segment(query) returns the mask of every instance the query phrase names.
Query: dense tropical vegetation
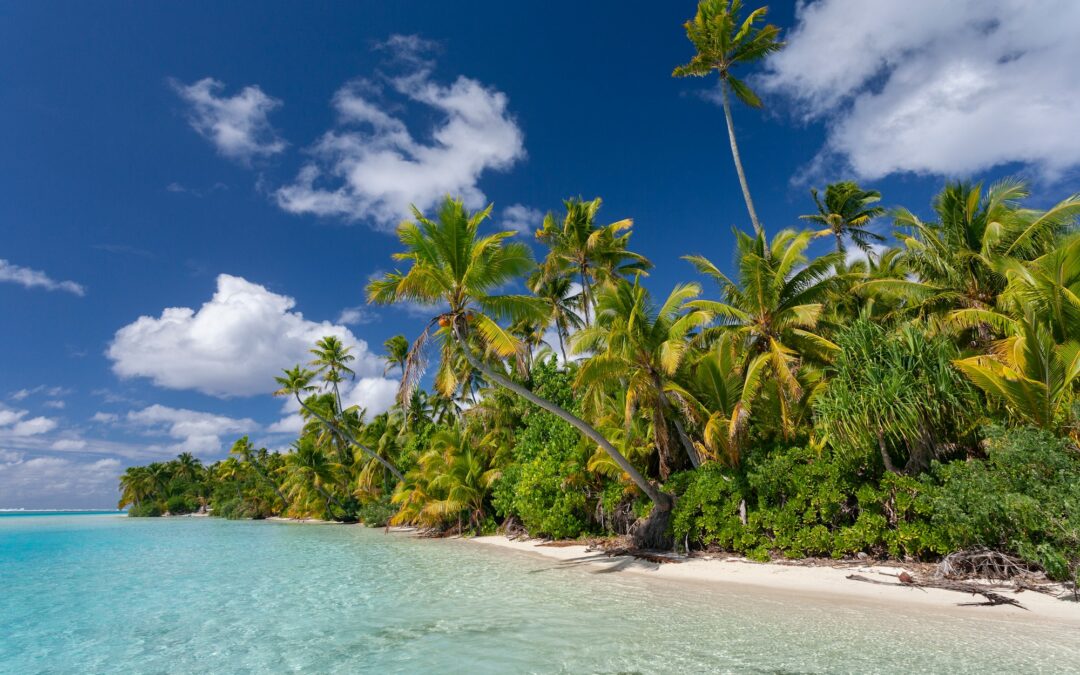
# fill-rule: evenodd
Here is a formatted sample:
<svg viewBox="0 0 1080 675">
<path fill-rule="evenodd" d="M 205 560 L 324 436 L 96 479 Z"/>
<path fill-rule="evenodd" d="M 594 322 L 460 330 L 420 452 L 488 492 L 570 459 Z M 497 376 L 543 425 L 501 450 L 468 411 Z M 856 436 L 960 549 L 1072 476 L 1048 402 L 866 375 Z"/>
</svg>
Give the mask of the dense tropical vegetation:
<svg viewBox="0 0 1080 675">
<path fill-rule="evenodd" d="M 730 139 L 752 227 L 735 233 L 734 261 L 724 251 L 689 251 L 686 282 L 655 296 L 646 282 L 652 262 L 631 247 L 632 220 L 599 223 L 601 201 L 571 198 L 544 219 L 533 248 L 490 223 L 491 207 L 475 212 L 450 196 L 430 215 L 418 211 L 398 228 L 397 269 L 368 284 L 368 301 L 379 304 L 418 303 L 435 309 L 418 334 L 386 341 L 387 371 L 402 378 L 397 403 L 374 417 L 360 407 L 343 408 L 340 385 L 352 376 L 350 347 L 330 336 L 313 345 L 311 363 L 291 365 L 278 380 L 277 394 L 296 398 L 306 425 L 289 452 L 267 452 L 240 438 L 227 458 L 206 467 L 187 453 L 170 462 L 130 468 L 121 479 L 122 503 L 135 516 L 198 511 L 231 518 L 302 517 L 408 525 L 454 534 L 521 528 L 536 536 L 631 535 L 641 547 L 717 547 L 757 558 L 852 555 L 929 558 L 980 545 L 1015 554 L 1057 578 L 1076 577 L 1080 561 L 1080 194 L 1044 210 L 1032 208 L 1022 182 L 948 183 L 934 199 L 929 221 L 905 209 L 884 210 L 880 194 L 845 180 L 813 191 L 806 219 L 812 229 L 782 229 L 769 236 L 757 220 L 737 152 L 727 92 L 756 107 L 761 101 L 730 69 L 781 48 L 774 26 L 758 27 L 762 9 L 743 16 L 739 0 L 704 0 L 686 30 L 699 54 L 676 75 L 720 74 Z"/>
</svg>

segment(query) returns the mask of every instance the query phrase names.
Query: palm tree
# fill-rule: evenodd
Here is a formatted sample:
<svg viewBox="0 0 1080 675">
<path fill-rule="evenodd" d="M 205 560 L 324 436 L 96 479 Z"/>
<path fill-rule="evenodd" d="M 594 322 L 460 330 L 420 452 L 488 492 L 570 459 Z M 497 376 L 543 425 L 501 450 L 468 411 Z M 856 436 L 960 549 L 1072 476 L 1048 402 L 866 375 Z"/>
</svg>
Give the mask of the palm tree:
<svg viewBox="0 0 1080 675">
<path fill-rule="evenodd" d="M 173 471 L 173 477 L 188 481 L 194 481 L 199 477 L 203 470 L 203 466 L 201 461 L 188 452 L 180 453 L 175 461 L 175 467 Z"/>
<path fill-rule="evenodd" d="M 130 505 L 138 508 L 142 502 L 152 496 L 157 488 L 156 480 L 149 467 L 128 467 L 120 478 L 121 497 L 118 503 L 118 510 Z"/>
<path fill-rule="evenodd" d="M 1080 440 L 1080 427 L 1076 426 L 1074 403 L 1078 400 L 1077 387 L 1080 383 L 1080 341 L 1070 340 L 1062 344 L 1057 344 L 1049 327 L 1028 317 L 1013 323 L 1010 337 L 995 344 L 991 354 L 956 360 L 955 365 L 992 399 L 1001 402 L 1011 416 L 1023 422 L 1055 430 L 1068 430 L 1075 440 Z"/>
<path fill-rule="evenodd" d="M 384 371 L 384 375 L 388 374 L 391 369 L 398 368 L 404 375 L 410 345 L 407 339 L 404 335 L 395 335 L 385 341 L 383 346 L 386 350 L 386 355 L 382 358 L 387 362 Z"/>
<path fill-rule="evenodd" d="M 743 340 L 746 352 L 744 405 L 748 405 L 766 385 L 774 387 L 783 432 L 787 437 L 794 428 L 794 405 L 804 397 L 804 384 L 798 376 L 804 360 L 826 361 L 837 346 L 815 331 L 824 312 L 826 300 L 834 283 L 833 269 L 843 256 L 834 252 L 808 262 L 805 252 L 813 237 L 812 233 L 783 230 L 769 244 L 761 233 L 755 237 L 736 230 L 738 282 L 733 281 L 702 255 L 685 257 L 700 272 L 718 281 L 725 301 L 693 300 L 688 305 L 709 312 L 721 319 L 725 331 L 733 331 Z"/>
<path fill-rule="evenodd" d="M 297 364 L 293 369 L 284 369 L 284 376 L 274 377 L 281 387 L 273 395 L 278 396 L 294 396 L 301 408 L 321 422 L 329 430 L 361 449 L 364 453 L 378 461 L 399 480 L 403 480 L 404 476 L 395 466 L 360 442 L 340 423 L 333 421 L 307 402 L 301 395 L 314 391 L 315 387 L 310 384 L 315 375 L 313 371 L 308 370 Z"/>
<path fill-rule="evenodd" d="M 533 293 L 547 305 L 547 319 L 554 325 L 563 362 L 567 362 L 565 344 L 569 339 L 572 330 L 576 331 L 585 324 L 574 308 L 582 306 L 582 293 L 573 294 L 573 281 L 569 276 L 563 275 L 549 276 L 538 270 L 531 278 L 529 286 Z"/>
<path fill-rule="evenodd" d="M 695 18 L 684 24 L 687 36 L 697 51 L 688 64 L 674 68 L 674 77 L 706 76 L 715 70 L 719 74 L 721 96 L 732 154 L 746 205 L 755 233 L 763 236 L 763 229 L 758 219 L 750 193 L 736 140 L 729 98 L 729 88 L 737 98 L 753 108 L 761 108 L 762 102 L 746 83 L 731 74 L 732 68 L 752 63 L 780 50 L 785 44 L 779 40 L 779 27 L 769 24 L 759 27 L 754 25 L 767 14 L 767 6 L 752 11 L 745 20 L 741 20 L 742 0 L 700 0 Z"/>
<path fill-rule="evenodd" d="M 265 454 L 265 449 L 260 453 L 256 453 L 254 446 L 250 441 L 248 436 L 243 436 L 234 443 L 230 450 L 230 454 L 235 455 L 241 458 L 243 462 L 251 466 L 255 474 L 264 482 L 269 485 L 272 490 L 282 502 L 286 510 L 289 506 L 289 502 L 279 488 L 276 482 L 269 477 L 262 466 L 260 454 Z"/>
<path fill-rule="evenodd" d="M 528 273 L 534 264 L 528 246 L 504 241 L 514 232 L 502 232 L 482 237 L 478 235 L 479 226 L 490 214 L 492 206 L 471 214 L 460 200 L 448 198 L 440 205 L 436 220 L 430 219 L 414 208 L 415 221 L 406 221 L 398 227 L 398 236 L 405 249 L 393 257 L 410 265 L 406 271 L 396 271 L 368 284 L 368 301 L 380 304 L 415 301 L 430 305 L 444 302 L 449 309 L 434 318 L 414 344 L 408 363 L 414 368 L 404 377 L 406 384 L 419 378 L 422 356 L 418 353 L 432 334 L 442 341 L 442 362 L 435 386 L 445 394 L 448 382 L 442 372 L 455 353 L 463 354 L 467 361 L 489 381 L 505 388 L 565 421 L 603 448 L 664 515 L 655 522 L 667 519 L 673 500 L 649 482 L 609 441 L 587 422 L 498 373 L 482 360 L 490 356 L 506 358 L 519 353 L 521 346 L 518 340 L 496 321 L 501 318 L 512 320 L 543 317 L 544 304 L 532 296 L 491 294 L 496 290 Z M 643 526 L 639 541 L 643 542 L 656 532 Z M 479 349 L 483 357 L 477 357 L 473 349 Z"/>
<path fill-rule="evenodd" d="M 308 492 L 314 491 L 324 499 L 326 512 L 332 514 L 331 504 L 346 512 L 344 505 L 326 486 L 335 484 L 337 468 L 315 444 L 311 436 L 302 436 L 294 445 L 294 451 L 286 455 L 285 471 L 286 477 L 284 486 L 293 499 L 300 502 L 308 501 Z"/>
<path fill-rule="evenodd" d="M 660 307 L 654 305 L 647 291 L 636 278 L 633 283 L 621 280 L 604 288 L 598 296 L 596 322 L 575 335 L 573 346 L 575 353 L 596 353 L 584 362 L 577 374 L 576 386 L 591 390 L 607 391 L 613 381 L 622 380 L 627 390 L 626 417 L 630 419 L 636 406 L 643 406 L 651 410 L 655 440 L 660 457 L 661 477 L 666 479 L 675 464 L 666 420 L 671 419 L 676 428 L 678 437 L 692 465 L 700 466 L 698 453 L 686 432 L 678 410 L 671 399 L 683 400 L 689 396 L 687 391 L 675 384 L 674 378 L 689 350 L 687 334 L 712 321 L 712 315 L 708 311 L 694 310 L 684 313 L 685 303 L 700 294 L 700 286 L 693 284 L 677 286 Z"/>
<path fill-rule="evenodd" d="M 580 197 L 564 200 L 565 214 L 560 220 L 552 213 L 548 213 L 540 230 L 536 231 L 536 238 L 548 246 L 549 251 L 541 271 L 543 280 L 555 279 L 568 273 L 576 275 L 581 287 L 581 305 L 586 325 L 591 322 L 590 313 L 593 302 L 593 286 L 620 275 L 648 270 L 652 265 L 647 259 L 627 249 L 630 233 L 619 234 L 633 225 L 632 219 L 624 219 L 605 226 L 596 225 L 595 219 L 602 203 L 600 198 L 584 202 Z"/>
<path fill-rule="evenodd" d="M 309 350 L 316 358 L 309 363 L 316 368 L 315 372 L 322 375 L 325 382 L 331 385 L 336 406 L 335 414 L 340 414 L 342 410 L 339 388 L 339 383 L 343 381 L 345 376 L 354 377 L 356 373 L 348 367 L 348 363 L 356 359 L 351 353 L 352 348 L 345 346 L 343 342 L 335 336 L 326 336 L 316 342 L 316 348 Z"/>
<path fill-rule="evenodd" d="M 823 202 L 816 188 L 811 189 L 811 194 L 819 213 L 799 217 L 825 227 L 817 234 L 834 236 L 838 253 L 845 253 L 844 240 L 846 236 L 860 249 L 869 254 L 873 242 L 879 243 L 886 241 L 884 237 L 865 228 L 873 219 L 885 214 L 885 208 L 873 205 L 881 199 L 880 191 L 864 190 L 853 182 L 830 183 L 826 188 Z"/>
<path fill-rule="evenodd" d="M 855 288 L 904 298 L 911 310 L 923 316 L 940 312 L 948 314 L 963 310 L 992 311 L 1008 280 L 999 267 L 1008 259 L 1028 261 L 1050 252 L 1056 238 L 1080 213 L 1080 195 L 1073 195 L 1044 212 L 1022 208 L 1019 202 L 1029 194 L 1023 182 L 1005 180 L 992 185 L 984 194 L 980 184 L 952 183 L 934 198 L 933 207 L 938 219 L 934 222 L 924 222 L 909 211 L 901 210 L 896 217 L 897 237 L 906 247 L 905 263 L 913 276 L 909 278 L 871 280 Z M 987 343 L 992 339 L 992 325 L 980 322 L 976 331 L 980 342 Z"/>
</svg>

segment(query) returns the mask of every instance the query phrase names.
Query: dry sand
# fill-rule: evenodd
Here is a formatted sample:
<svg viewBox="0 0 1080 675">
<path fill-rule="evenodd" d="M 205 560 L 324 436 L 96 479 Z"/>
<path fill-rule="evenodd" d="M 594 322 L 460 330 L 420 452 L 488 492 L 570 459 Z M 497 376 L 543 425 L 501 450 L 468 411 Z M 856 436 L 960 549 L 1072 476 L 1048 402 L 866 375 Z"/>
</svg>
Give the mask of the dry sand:
<svg viewBox="0 0 1080 675">
<path fill-rule="evenodd" d="M 504 536 L 485 536 L 470 539 L 475 542 L 545 557 L 567 566 L 586 565 L 603 572 L 617 571 L 648 576 L 652 578 L 701 584 L 753 587 L 789 596 L 833 601 L 926 608 L 966 617 L 1059 623 L 1080 626 L 1080 604 L 1030 590 L 1015 595 L 1012 591 L 994 590 L 1002 595 L 1018 600 L 1027 610 L 1007 605 L 991 606 L 957 606 L 961 603 L 983 601 L 982 597 L 941 589 L 878 585 L 846 579 L 847 575 L 854 574 L 894 584 L 900 568 L 873 565 L 836 567 L 824 566 L 797 566 L 774 563 L 761 563 L 725 556 L 684 559 L 678 563 L 659 564 L 627 556 L 608 556 L 603 552 L 590 551 L 583 545 L 544 546 L 544 542 L 532 540 L 511 540 Z"/>
</svg>

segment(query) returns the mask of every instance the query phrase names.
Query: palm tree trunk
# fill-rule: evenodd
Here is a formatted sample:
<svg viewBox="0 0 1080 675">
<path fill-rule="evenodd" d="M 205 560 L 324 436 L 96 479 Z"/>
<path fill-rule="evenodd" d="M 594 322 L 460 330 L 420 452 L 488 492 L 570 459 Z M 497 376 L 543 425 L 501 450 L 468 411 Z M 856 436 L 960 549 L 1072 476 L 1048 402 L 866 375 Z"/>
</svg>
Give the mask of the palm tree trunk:
<svg viewBox="0 0 1080 675">
<path fill-rule="evenodd" d="M 764 232 L 758 219 L 748 186 L 741 160 L 734 129 L 729 98 L 728 85 L 726 79 L 722 79 L 721 83 L 722 105 L 724 111 L 732 154 L 741 188 L 751 221 L 756 235 L 763 236 Z M 770 253 L 767 245 L 763 254 L 767 260 Z"/>
<path fill-rule="evenodd" d="M 559 345 L 560 350 L 563 360 L 564 368 L 568 363 L 567 356 L 566 354 L 563 335 L 563 327 L 557 324 L 556 329 Z"/>
<path fill-rule="evenodd" d="M 399 470 L 390 463 L 361 443 L 351 434 L 345 431 L 335 424 L 321 415 L 302 401 L 297 391 L 294 395 L 302 407 L 333 431 L 358 447 L 364 452 L 379 462 L 396 476 L 399 481 L 404 481 L 404 477 Z"/>
<path fill-rule="evenodd" d="M 557 405 L 538 396 L 529 390 L 500 375 L 482 363 L 472 353 L 458 326 L 454 325 L 454 335 L 463 351 L 466 358 L 473 367 L 482 373 L 491 381 L 517 394 L 537 406 L 553 414 L 574 427 L 587 437 L 597 443 L 653 502 L 657 509 L 668 512 L 673 506 L 672 496 L 660 491 L 641 474 L 614 446 L 595 429 L 583 420 Z"/>
<path fill-rule="evenodd" d="M 582 266 L 580 270 L 580 275 L 582 287 L 582 306 L 584 314 L 585 324 L 587 326 L 591 325 L 590 311 L 591 299 L 590 286 L 587 277 L 587 272 L 585 266 Z"/>
<path fill-rule="evenodd" d="M 890 472 L 898 474 L 901 472 L 894 466 L 886 446 L 882 429 L 878 428 L 877 433 L 878 442 L 880 455 L 881 455 L 885 469 Z"/>
</svg>

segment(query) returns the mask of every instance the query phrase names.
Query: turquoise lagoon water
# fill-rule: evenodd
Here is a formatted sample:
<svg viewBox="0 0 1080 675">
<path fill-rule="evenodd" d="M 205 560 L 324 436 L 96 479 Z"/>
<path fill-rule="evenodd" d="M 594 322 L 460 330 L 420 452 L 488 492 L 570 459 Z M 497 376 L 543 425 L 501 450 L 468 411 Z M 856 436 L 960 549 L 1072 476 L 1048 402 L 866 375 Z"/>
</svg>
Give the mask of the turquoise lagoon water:
<svg viewBox="0 0 1080 675">
<path fill-rule="evenodd" d="M 1065 672 L 1080 670 L 1080 632 L 1075 628 L 863 605 L 794 598 L 720 586 L 704 589 L 627 574 L 612 574 L 462 541 L 419 540 L 360 527 L 198 519 L 129 519 L 120 515 L 0 516 L 0 673 L 313 673 L 718 672 L 784 673 Z"/>
</svg>

